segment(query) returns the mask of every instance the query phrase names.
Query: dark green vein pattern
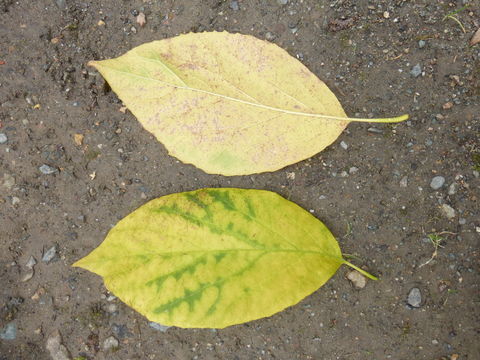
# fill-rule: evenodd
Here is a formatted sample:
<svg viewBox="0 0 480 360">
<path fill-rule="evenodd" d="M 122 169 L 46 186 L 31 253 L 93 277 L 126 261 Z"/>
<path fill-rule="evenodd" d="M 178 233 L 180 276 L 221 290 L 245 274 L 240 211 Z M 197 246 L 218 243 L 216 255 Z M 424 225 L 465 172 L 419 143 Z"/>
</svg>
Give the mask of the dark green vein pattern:
<svg viewBox="0 0 480 360">
<path fill-rule="evenodd" d="M 271 315 L 297 302 L 317 289 L 330 278 L 344 261 L 336 241 L 323 223 L 293 203 L 272 192 L 256 190 L 230 189 L 203 189 L 196 191 L 170 195 L 151 201 L 124 218 L 112 229 L 103 243 L 89 255 L 75 264 L 102 275 L 107 287 L 128 304 L 152 320 L 163 324 L 184 327 L 208 327 L 219 328 Z"/>
</svg>

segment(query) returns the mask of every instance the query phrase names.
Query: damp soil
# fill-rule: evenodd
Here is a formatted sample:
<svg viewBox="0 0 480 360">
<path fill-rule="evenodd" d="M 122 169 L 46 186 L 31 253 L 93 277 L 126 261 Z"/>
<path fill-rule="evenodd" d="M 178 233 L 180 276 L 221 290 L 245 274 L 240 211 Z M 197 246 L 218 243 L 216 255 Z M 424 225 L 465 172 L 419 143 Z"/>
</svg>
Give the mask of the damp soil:
<svg viewBox="0 0 480 360">
<path fill-rule="evenodd" d="M 3 135 L 0 153 L 0 360 L 53 359 L 45 344 L 50 335 L 58 330 L 72 359 L 480 359 L 479 263 L 480 217 L 479 205 L 480 165 L 480 45 L 469 46 L 470 39 L 480 25 L 480 7 L 477 1 L 369 1 L 257 0 L 249 1 L 189 0 L 180 1 L 0 0 L 0 131 Z M 147 320 L 107 292 L 100 277 L 70 265 L 100 244 L 111 227 L 119 220 L 150 199 L 168 194 L 207 187 L 237 187 L 273 190 L 302 206 L 328 225 L 351 261 L 381 278 L 357 290 L 347 278 L 348 268 L 341 268 L 328 283 L 300 303 L 273 316 L 220 330 L 170 328 L 164 332 L 152 327 Z M 373 117 L 410 114 L 409 121 L 394 125 L 350 124 L 337 141 L 319 155 L 275 172 L 239 177 L 211 176 L 174 158 L 129 113 L 97 72 L 86 65 L 89 60 L 115 57 L 140 44 L 181 34 L 215 30 L 248 34 L 274 42 L 301 61 L 333 90 L 350 116 Z M 438 175 L 446 180 L 440 188 L 432 189 L 431 180 Z M 27 262 L 32 255 L 37 260 L 31 280 Z M 146 26 L 140 27 L 135 20 L 140 12 L 146 15 Z M 47 263 L 41 259 L 51 248 L 52 259 Z M 103 345 L 115 343 L 119 343 L 106 351 Z"/>
</svg>

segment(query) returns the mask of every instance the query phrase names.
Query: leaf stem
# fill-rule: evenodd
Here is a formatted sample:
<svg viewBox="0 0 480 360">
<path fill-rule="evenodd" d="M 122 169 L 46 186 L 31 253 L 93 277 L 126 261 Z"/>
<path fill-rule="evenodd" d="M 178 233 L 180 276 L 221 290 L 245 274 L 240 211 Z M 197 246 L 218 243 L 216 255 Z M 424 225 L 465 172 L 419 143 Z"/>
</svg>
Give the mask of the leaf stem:
<svg viewBox="0 0 480 360">
<path fill-rule="evenodd" d="M 402 122 L 408 119 L 410 115 L 406 114 L 399 116 L 395 117 L 383 118 L 376 118 L 372 119 L 366 118 L 345 118 L 343 119 L 349 121 L 353 122 L 357 122 L 378 123 L 395 123 Z"/>
<path fill-rule="evenodd" d="M 363 275 L 367 277 L 372 280 L 378 280 L 378 278 L 374 276 L 353 264 L 345 260 L 344 263 L 350 267 L 361 273 Z"/>
<path fill-rule="evenodd" d="M 353 118 L 338 116 L 334 116 L 321 114 L 287 110 L 257 103 L 255 103 L 232 97 L 209 91 L 188 86 L 178 85 L 172 84 L 162 80 L 154 78 L 131 73 L 108 66 L 96 61 L 91 61 L 87 64 L 94 67 L 102 73 L 102 67 L 131 76 L 138 78 L 161 83 L 165 85 L 173 88 L 191 91 L 205 94 L 240 103 L 251 106 L 287 114 L 323 119 L 330 120 L 373 123 L 396 123 L 404 121 L 408 119 L 410 115 L 406 114 L 397 117 L 379 118 L 374 119 L 364 118 Z"/>
</svg>

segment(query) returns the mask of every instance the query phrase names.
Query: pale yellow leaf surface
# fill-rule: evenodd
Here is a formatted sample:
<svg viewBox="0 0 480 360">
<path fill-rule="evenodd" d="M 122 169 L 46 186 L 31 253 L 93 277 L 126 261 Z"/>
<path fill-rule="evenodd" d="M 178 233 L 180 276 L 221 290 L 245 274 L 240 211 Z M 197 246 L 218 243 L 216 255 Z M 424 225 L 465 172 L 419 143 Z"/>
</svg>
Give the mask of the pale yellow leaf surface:
<svg viewBox="0 0 480 360">
<path fill-rule="evenodd" d="M 165 145 L 170 154 L 187 163 L 191 163 L 207 172 L 228 175 L 242 175 L 276 170 L 310 157 L 319 152 L 332 143 L 350 122 L 338 100 L 328 87 L 300 62 L 278 46 L 251 36 L 221 32 L 192 33 L 141 45 L 115 59 L 89 62 L 97 68 L 120 98 L 146 129 Z M 380 122 L 403 121 L 404 117 L 381 119 Z"/>
</svg>

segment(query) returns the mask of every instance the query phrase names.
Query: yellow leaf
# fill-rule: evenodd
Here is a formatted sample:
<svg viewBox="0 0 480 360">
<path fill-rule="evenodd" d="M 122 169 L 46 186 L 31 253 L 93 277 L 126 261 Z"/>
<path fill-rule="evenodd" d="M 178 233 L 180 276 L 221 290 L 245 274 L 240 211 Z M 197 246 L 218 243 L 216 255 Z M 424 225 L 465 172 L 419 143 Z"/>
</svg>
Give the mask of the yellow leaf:
<svg viewBox="0 0 480 360">
<path fill-rule="evenodd" d="M 169 195 L 150 201 L 123 219 L 111 230 L 102 244 L 74 265 L 96 273 L 103 277 L 107 288 L 128 305 L 135 309 L 152 321 L 167 325 L 183 327 L 220 328 L 268 316 L 297 303 L 323 285 L 343 263 L 356 269 L 369 278 L 376 278 L 344 260 L 337 242 L 326 226 L 308 212 L 277 194 L 269 191 L 236 189 L 203 189 L 190 192 Z"/>
<path fill-rule="evenodd" d="M 183 35 L 142 45 L 115 59 L 90 62 L 104 77 L 120 98 L 147 130 L 166 146 L 170 154 L 187 163 L 191 163 L 207 172 L 228 175 L 242 175 L 276 170 L 310 157 L 324 149 L 334 141 L 352 119 L 347 117 L 336 97 L 325 84 L 297 60 L 276 45 L 250 36 L 223 32 L 209 32 Z M 378 119 L 354 119 L 358 121 L 396 122 L 407 119 L 406 115 L 398 118 Z"/>
</svg>

